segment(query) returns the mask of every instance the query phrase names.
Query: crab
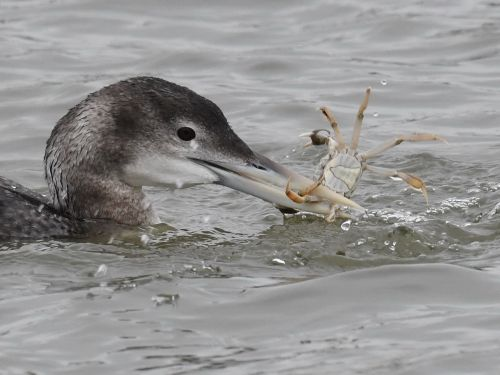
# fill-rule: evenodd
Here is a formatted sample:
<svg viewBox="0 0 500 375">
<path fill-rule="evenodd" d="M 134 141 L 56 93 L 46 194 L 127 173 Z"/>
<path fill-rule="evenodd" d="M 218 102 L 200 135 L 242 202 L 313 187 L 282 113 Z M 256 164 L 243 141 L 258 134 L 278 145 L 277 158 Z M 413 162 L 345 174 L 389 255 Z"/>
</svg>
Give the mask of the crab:
<svg viewBox="0 0 500 375">
<path fill-rule="evenodd" d="M 437 141 L 447 142 L 443 138 L 437 135 L 428 133 L 419 133 L 397 136 L 376 147 L 364 152 L 358 152 L 358 146 L 364 113 L 367 107 L 372 88 L 367 88 L 364 97 L 357 114 L 350 146 L 346 144 L 340 130 L 336 119 L 328 107 L 320 107 L 321 111 L 328 121 L 333 130 L 334 136 L 327 129 L 320 129 L 300 135 L 311 138 L 305 147 L 313 145 L 328 145 L 328 154 L 321 159 L 315 178 L 315 182 L 304 189 L 296 192 L 291 188 L 289 180 L 284 191 L 289 199 L 297 203 L 318 202 L 320 199 L 314 195 L 315 189 L 322 185 L 349 198 L 352 196 L 364 171 L 370 171 L 388 177 L 404 181 L 412 188 L 421 192 L 428 205 L 428 196 L 426 186 L 423 180 L 418 177 L 405 172 L 386 168 L 376 167 L 368 164 L 368 160 L 375 158 L 384 152 L 404 142 Z M 332 206 L 330 214 L 325 217 L 329 222 L 338 217 L 349 218 L 349 215 L 339 210 L 339 206 Z"/>
</svg>

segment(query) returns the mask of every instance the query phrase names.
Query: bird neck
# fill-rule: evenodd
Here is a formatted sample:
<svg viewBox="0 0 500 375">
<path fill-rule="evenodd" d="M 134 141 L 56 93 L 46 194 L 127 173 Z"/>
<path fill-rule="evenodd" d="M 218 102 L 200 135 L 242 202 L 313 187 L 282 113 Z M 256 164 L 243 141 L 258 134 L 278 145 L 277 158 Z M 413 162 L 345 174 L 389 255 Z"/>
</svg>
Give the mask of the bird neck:
<svg viewBox="0 0 500 375">
<path fill-rule="evenodd" d="M 67 216 L 83 219 L 108 219 L 123 224 L 132 225 L 151 224 L 159 221 L 141 188 L 132 187 L 120 179 L 121 170 L 120 166 L 123 161 L 122 149 L 127 149 L 119 142 L 105 137 L 105 123 L 110 120 L 100 107 L 98 112 L 93 107 L 84 106 L 74 108 L 56 124 L 47 143 L 44 160 L 45 164 L 45 176 L 54 207 Z"/>
<path fill-rule="evenodd" d="M 54 206 L 61 212 L 74 218 L 87 219 L 109 219 L 121 224 L 132 225 L 151 224 L 159 222 L 157 218 L 151 204 L 141 189 L 132 187 L 115 178 L 92 173 L 87 170 L 69 170 L 64 168 L 47 179 L 50 195 Z"/>
</svg>

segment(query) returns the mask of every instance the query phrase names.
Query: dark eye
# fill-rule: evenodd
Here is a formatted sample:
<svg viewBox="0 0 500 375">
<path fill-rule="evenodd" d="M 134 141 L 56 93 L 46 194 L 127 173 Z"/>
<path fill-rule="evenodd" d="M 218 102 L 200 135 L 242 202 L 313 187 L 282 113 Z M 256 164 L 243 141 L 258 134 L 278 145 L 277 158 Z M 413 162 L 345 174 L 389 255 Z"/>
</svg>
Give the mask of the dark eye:
<svg viewBox="0 0 500 375">
<path fill-rule="evenodd" d="M 182 127 L 177 130 L 177 134 L 180 139 L 184 141 L 189 141 L 195 138 L 196 135 L 194 130 L 192 128 L 188 127 Z"/>
</svg>

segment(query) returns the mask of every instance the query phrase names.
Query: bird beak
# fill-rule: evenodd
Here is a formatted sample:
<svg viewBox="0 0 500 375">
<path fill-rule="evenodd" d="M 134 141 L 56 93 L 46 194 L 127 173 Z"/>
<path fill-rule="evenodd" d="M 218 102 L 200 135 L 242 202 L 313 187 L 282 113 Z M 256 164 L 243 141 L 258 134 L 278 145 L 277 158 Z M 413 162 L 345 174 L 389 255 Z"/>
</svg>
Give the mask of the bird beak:
<svg viewBox="0 0 500 375">
<path fill-rule="evenodd" d="M 244 164 L 236 164 L 225 162 L 190 159 L 194 162 L 205 167 L 217 176 L 215 183 L 249 194 L 274 204 L 279 208 L 284 208 L 326 215 L 330 214 L 333 205 L 350 207 L 360 211 L 365 211 L 362 207 L 353 201 L 321 185 L 316 188 L 311 194 L 318 198 L 317 202 L 296 203 L 289 198 L 284 191 L 289 180 L 290 186 L 294 191 L 299 191 L 313 185 L 313 181 L 273 161 L 262 155 L 255 153 L 255 159 Z"/>
</svg>

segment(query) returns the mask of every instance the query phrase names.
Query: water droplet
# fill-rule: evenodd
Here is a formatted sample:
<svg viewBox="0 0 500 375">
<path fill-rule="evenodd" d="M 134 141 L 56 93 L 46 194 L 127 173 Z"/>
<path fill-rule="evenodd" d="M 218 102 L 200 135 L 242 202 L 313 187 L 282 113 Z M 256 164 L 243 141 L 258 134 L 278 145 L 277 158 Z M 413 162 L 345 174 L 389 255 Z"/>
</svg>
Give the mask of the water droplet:
<svg viewBox="0 0 500 375">
<path fill-rule="evenodd" d="M 190 141 L 190 147 L 194 150 L 196 150 L 199 146 L 198 142 L 194 141 L 196 140 L 191 140 L 193 141 Z"/>
<path fill-rule="evenodd" d="M 366 239 L 362 239 L 364 238 L 360 239 L 357 241 L 357 245 L 360 246 L 366 243 Z"/>
<path fill-rule="evenodd" d="M 273 258 L 275 259 L 272 259 L 272 263 L 274 264 L 281 265 L 285 265 L 285 261 L 281 259 L 277 258 Z"/>
<path fill-rule="evenodd" d="M 151 296 L 151 300 L 156 304 L 154 305 L 159 306 L 165 304 L 175 304 L 175 302 L 179 299 L 179 295 L 177 294 L 159 294 L 152 297 Z"/>
<path fill-rule="evenodd" d="M 203 219 L 203 221 L 205 224 L 210 222 L 210 218 L 211 220 L 210 216 L 204 216 Z"/>
<path fill-rule="evenodd" d="M 349 219 L 349 220 L 344 221 L 341 225 L 341 229 L 344 231 L 348 231 L 349 230 L 351 226 L 352 220 Z"/>
<path fill-rule="evenodd" d="M 382 86 L 386 86 L 388 83 L 388 81 L 384 79 L 380 81 L 380 83 Z"/>
<path fill-rule="evenodd" d="M 96 272 L 94 273 L 94 277 L 101 277 L 105 276 L 108 270 L 108 267 L 104 264 L 100 264 Z"/>
<path fill-rule="evenodd" d="M 294 148 L 293 147 L 292 152 L 296 152 L 296 149 Z"/>
<path fill-rule="evenodd" d="M 37 209 L 38 212 L 41 213 L 45 206 L 44 204 L 40 204 L 38 208 Z"/>
<path fill-rule="evenodd" d="M 146 234 L 142 234 L 140 237 L 140 239 L 143 245 L 147 245 L 149 243 L 150 239 L 150 237 Z"/>
<path fill-rule="evenodd" d="M 377 118 L 378 116 L 379 118 L 379 113 L 378 112 L 374 112 L 373 115 L 373 117 Z"/>
<path fill-rule="evenodd" d="M 301 266 L 305 266 L 305 264 L 302 260 L 302 259 L 298 257 L 294 257 L 294 262 L 299 265 Z"/>
<path fill-rule="evenodd" d="M 16 190 L 17 188 L 17 186 L 13 185 L 11 186 L 13 190 Z"/>
</svg>

